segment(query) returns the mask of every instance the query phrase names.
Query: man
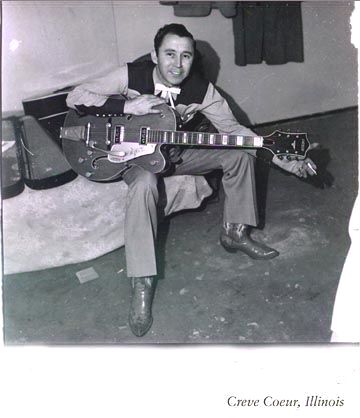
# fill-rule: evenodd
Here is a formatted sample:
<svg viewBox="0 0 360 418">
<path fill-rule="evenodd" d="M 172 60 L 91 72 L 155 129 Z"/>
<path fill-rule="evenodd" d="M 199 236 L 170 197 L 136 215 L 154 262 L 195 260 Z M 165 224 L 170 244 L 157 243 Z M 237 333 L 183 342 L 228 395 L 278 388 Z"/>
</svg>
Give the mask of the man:
<svg viewBox="0 0 360 418">
<path fill-rule="evenodd" d="M 144 115 L 161 112 L 155 107 L 166 102 L 177 110 L 184 122 L 190 120 L 196 112 L 200 112 L 207 117 L 219 132 L 224 134 L 255 135 L 252 131 L 240 125 L 234 117 L 227 103 L 211 83 L 204 79 L 192 69 L 195 56 L 195 40 L 183 25 L 169 24 L 160 29 L 154 38 L 154 49 L 151 53 L 152 62 L 130 63 L 121 67 L 101 78 L 79 86 L 68 95 L 68 106 L 89 114 L 107 117 L 118 114 Z M 277 251 L 251 239 L 248 232 L 249 226 L 256 226 L 258 221 L 254 172 L 255 150 L 203 149 L 186 148 L 181 151 L 180 159 L 176 149 L 172 149 L 174 175 L 187 174 L 201 175 L 217 169 L 223 169 L 222 183 L 225 195 L 222 229 L 220 239 L 223 246 L 229 251 L 241 251 L 255 259 L 270 259 L 278 255 Z M 157 229 L 158 176 L 135 165 L 123 174 L 123 179 L 128 186 L 125 222 L 125 250 L 128 276 L 132 279 L 132 296 L 129 317 L 129 322 L 132 332 L 138 336 L 142 336 L 150 329 L 152 322 L 151 307 L 154 293 L 156 273 L 155 244 Z M 273 162 L 284 169 L 301 177 L 314 174 L 315 164 L 309 159 L 302 161 L 288 161 L 273 157 Z M 122 94 L 128 100 L 119 100 L 109 96 Z"/>
</svg>

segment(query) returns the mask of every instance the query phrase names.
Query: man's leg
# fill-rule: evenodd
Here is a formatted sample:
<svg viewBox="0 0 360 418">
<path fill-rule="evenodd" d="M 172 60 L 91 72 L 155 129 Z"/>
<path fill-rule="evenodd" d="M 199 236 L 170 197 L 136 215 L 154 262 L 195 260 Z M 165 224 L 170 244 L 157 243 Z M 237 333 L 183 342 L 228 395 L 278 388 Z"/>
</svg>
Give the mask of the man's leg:
<svg viewBox="0 0 360 418">
<path fill-rule="evenodd" d="M 132 332 L 138 336 L 142 336 L 150 329 L 152 322 L 152 317 L 151 308 L 156 284 L 154 276 L 157 274 L 155 243 L 157 231 L 157 205 L 158 199 L 157 176 L 137 166 L 134 166 L 124 174 L 123 178 L 128 186 L 128 190 L 126 203 L 125 226 L 125 250 L 127 269 L 127 274 L 131 279 L 132 292 L 129 316 L 129 322 Z"/>
<path fill-rule="evenodd" d="M 248 225 L 252 226 L 256 226 L 258 222 L 254 165 L 256 159 L 244 151 L 224 149 L 220 150 L 194 149 L 186 149 L 182 155 L 182 162 L 176 166 L 175 174 L 205 174 L 215 169 L 223 169 L 223 175 L 222 182 L 225 195 L 223 222 L 224 220 L 223 229 L 221 235 L 221 243 L 228 251 L 243 251 L 251 257 L 257 259 L 268 259 L 277 256 L 278 252 L 260 243 L 253 241 L 248 234 Z"/>
</svg>

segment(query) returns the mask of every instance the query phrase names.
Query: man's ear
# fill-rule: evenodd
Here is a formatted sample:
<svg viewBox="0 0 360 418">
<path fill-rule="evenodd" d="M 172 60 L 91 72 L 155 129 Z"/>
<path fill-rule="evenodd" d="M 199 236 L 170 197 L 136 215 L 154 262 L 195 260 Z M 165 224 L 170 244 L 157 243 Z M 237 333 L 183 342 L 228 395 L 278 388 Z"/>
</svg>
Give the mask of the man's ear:
<svg viewBox="0 0 360 418">
<path fill-rule="evenodd" d="M 158 64 L 158 60 L 157 55 L 155 50 L 153 49 L 151 52 L 151 57 L 152 61 L 154 64 Z"/>
</svg>

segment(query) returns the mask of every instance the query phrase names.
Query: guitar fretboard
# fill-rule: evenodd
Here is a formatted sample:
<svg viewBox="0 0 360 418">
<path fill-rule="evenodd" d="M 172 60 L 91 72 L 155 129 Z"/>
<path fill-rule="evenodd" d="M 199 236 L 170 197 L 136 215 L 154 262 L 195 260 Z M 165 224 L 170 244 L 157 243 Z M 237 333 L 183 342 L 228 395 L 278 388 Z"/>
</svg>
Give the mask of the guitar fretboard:
<svg viewBox="0 0 360 418">
<path fill-rule="evenodd" d="M 229 135 L 213 133 L 187 132 L 179 131 L 155 130 L 144 128 L 141 135 L 141 142 L 144 144 L 148 143 L 163 144 L 186 145 L 218 146 L 259 148 L 263 147 L 264 139 L 265 138 L 258 136 Z"/>
</svg>

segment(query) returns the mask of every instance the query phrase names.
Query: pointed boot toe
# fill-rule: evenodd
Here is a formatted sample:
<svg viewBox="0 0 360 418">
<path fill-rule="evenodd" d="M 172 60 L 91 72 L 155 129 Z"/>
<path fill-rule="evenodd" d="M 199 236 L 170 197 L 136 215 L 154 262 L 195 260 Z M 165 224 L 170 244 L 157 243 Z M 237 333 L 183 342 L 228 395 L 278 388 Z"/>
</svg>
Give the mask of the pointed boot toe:
<svg viewBox="0 0 360 418">
<path fill-rule="evenodd" d="M 223 247 L 229 252 L 235 252 L 240 251 L 246 254 L 250 257 L 257 260 L 266 260 L 274 258 L 278 256 L 279 252 L 272 248 L 262 243 L 254 241 L 248 234 L 248 229 L 246 225 L 236 224 L 224 224 L 220 237 L 220 242 Z"/>
<path fill-rule="evenodd" d="M 152 314 L 152 303 L 154 294 L 155 286 L 154 278 L 144 277 L 132 279 L 132 291 L 129 315 L 129 325 L 134 335 L 141 337 L 147 333 L 151 327 L 153 321 Z"/>
</svg>

